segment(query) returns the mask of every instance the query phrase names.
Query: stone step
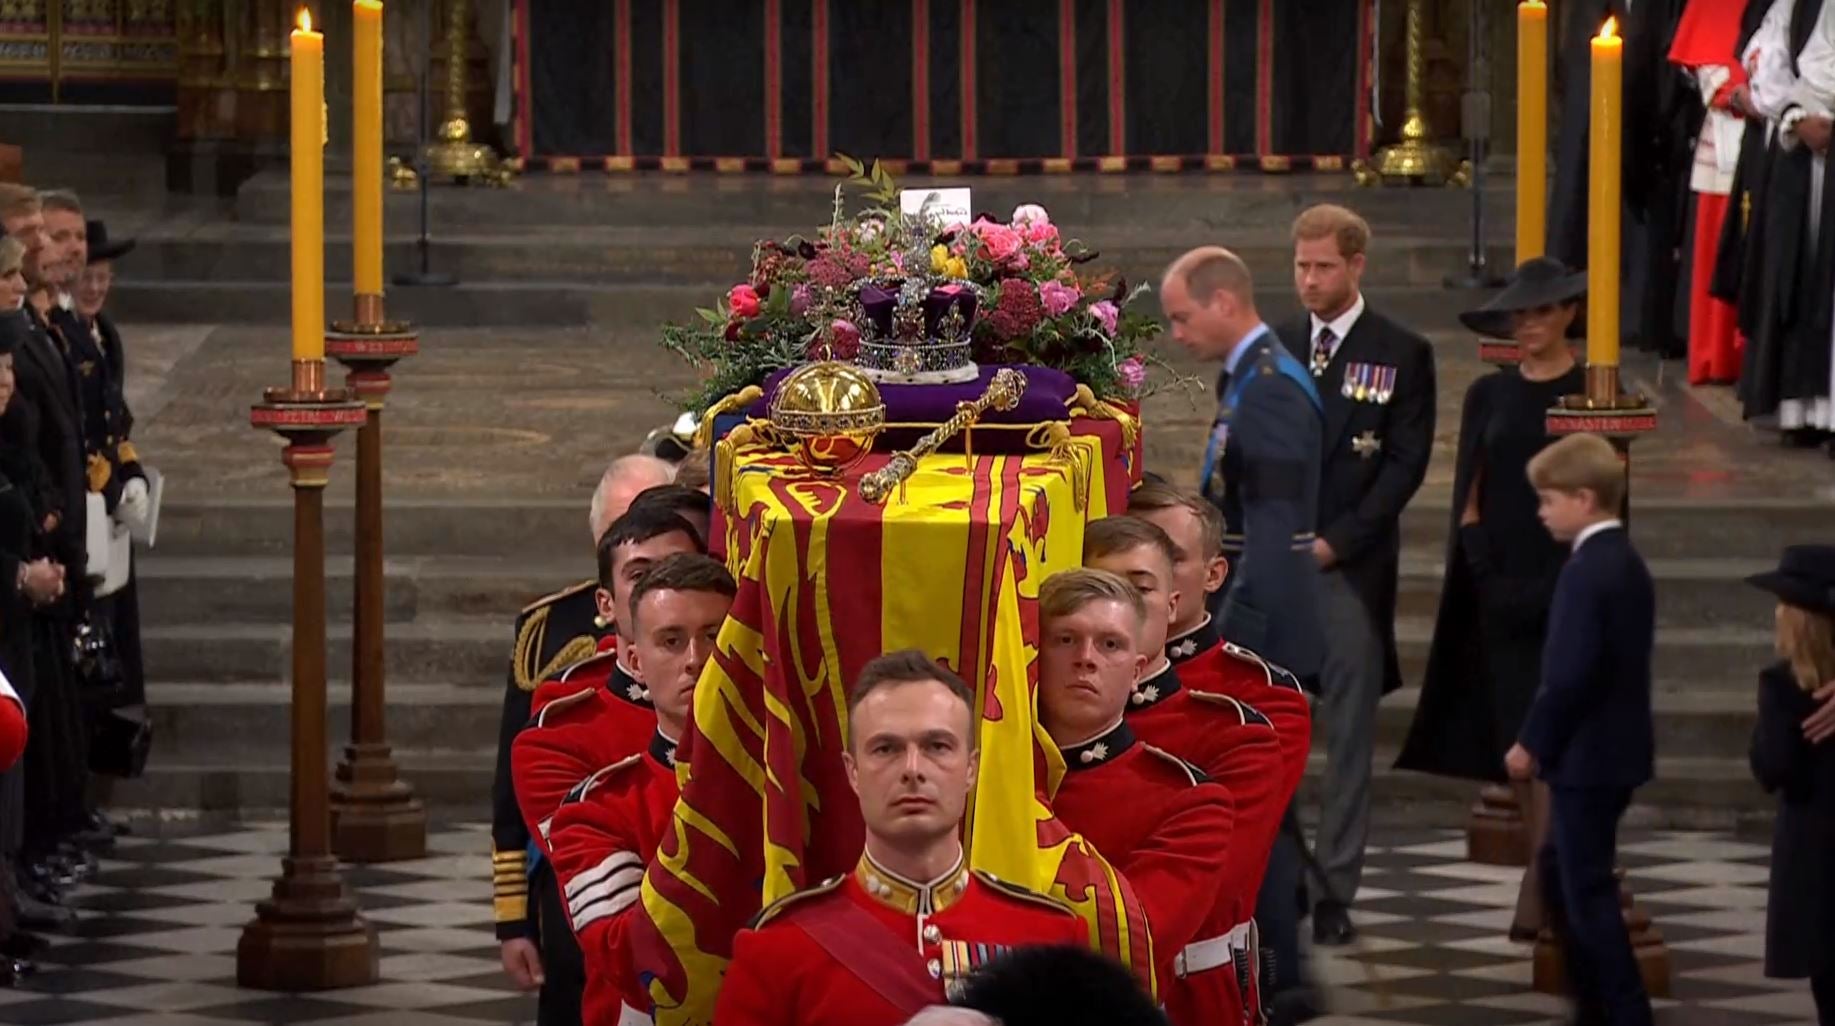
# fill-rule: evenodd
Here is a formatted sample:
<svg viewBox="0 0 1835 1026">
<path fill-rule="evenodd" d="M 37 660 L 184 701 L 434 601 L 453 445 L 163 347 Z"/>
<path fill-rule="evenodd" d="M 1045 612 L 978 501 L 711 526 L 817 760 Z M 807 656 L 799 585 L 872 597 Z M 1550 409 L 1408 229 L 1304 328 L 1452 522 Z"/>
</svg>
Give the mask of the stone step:
<svg viewBox="0 0 1835 1026">
<path fill-rule="evenodd" d="M 182 809 L 188 814 L 230 813 L 243 817 L 284 816 L 289 793 L 289 772 L 286 762 L 184 761 L 155 756 L 143 778 L 115 783 L 111 805 L 137 814 Z M 1656 778 L 1638 791 L 1628 821 L 1640 826 L 1665 829 L 1725 829 L 1768 808 L 1772 802 L 1751 780 L 1743 758 L 1663 757 L 1658 760 Z M 494 762 L 489 749 L 397 752 L 402 773 L 434 814 L 473 819 L 487 819 Z M 1387 820 L 1443 827 L 1462 827 L 1478 789 L 1476 784 L 1390 769 L 1393 753 L 1379 751 L 1372 801 Z M 1320 761 L 1316 755 L 1301 790 L 1309 808 L 1318 803 Z"/>
<path fill-rule="evenodd" d="M 23 146 L 25 154 L 24 180 L 40 189 L 72 189 L 85 198 L 85 206 L 97 210 L 91 216 L 106 216 L 108 206 L 131 202 L 137 205 L 157 204 L 163 200 L 166 186 L 165 154 L 173 136 L 176 114 L 173 107 L 127 107 L 37 104 L 0 104 L 0 140 Z"/>
<path fill-rule="evenodd" d="M 507 553 L 487 556 L 403 555 L 385 559 L 385 618 L 391 623 L 456 616 L 511 616 L 529 601 L 590 572 L 590 566 L 579 556 L 536 559 Z M 178 624 L 232 621 L 290 623 L 292 563 L 286 556 L 185 556 L 163 550 L 143 555 L 137 563 L 140 592 L 150 623 Z M 1657 582 L 1659 626 L 1680 627 L 1710 622 L 1765 626 L 1773 603 L 1763 593 L 1743 585 L 1744 578 L 1771 565 L 1761 559 L 1652 559 L 1649 566 Z M 1437 613 L 1444 565 L 1420 551 L 1407 554 L 1399 578 L 1398 615 L 1429 620 Z M 329 616 L 335 622 L 351 616 L 354 563 L 347 553 L 329 555 L 326 565 Z"/>
<path fill-rule="evenodd" d="M 423 327 L 542 327 L 596 325 L 650 325 L 694 319 L 694 309 L 714 303 L 728 282 L 656 284 L 468 279 L 450 288 L 394 287 L 388 293 L 389 313 Z M 127 276 L 116 283 L 109 304 L 123 323 L 192 323 L 203 321 L 280 326 L 290 318 L 290 287 L 282 277 L 267 281 L 188 279 L 146 280 Z M 1374 287 L 1364 290 L 1369 301 L 1403 323 L 1430 323 L 1443 319 L 1449 309 L 1473 305 L 1463 293 L 1450 292 L 1435 285 Z M 1289 284 L 1265 279 L 1255 294 L 1259 306 L 1270 320 L 1284 319 L 1298 309 Z M 327 280 L 328 316 L 347 317 L 348 281 Z M 1129 272 L 1133 280 L 1156 280 L 1164 264 L 1157 262 Z M 436 257 L 435 270 L 445 270 Z"/>
<path fill-rule="evenodd" d="M 1349 174 L 1288 175 L 1157 175 L 982 177 L 949 182 L 913 177 L 901 183 L 908 188 L 958 184 L 972 187 L 974 211 L 1005 219 L 1019 203 L 1042 203 L 1057 223 L 1082 226 L 1184 225 L 1228 233 L 1250 223 L 1286 226 L 1299 211 L 1317 202 L 1339 202 L 1356 208 L 1378 232 L 1433 224 L 1460 238 L 1471 213 L 1471 194 L 1465 190 L 1367 190 L 1357 188 Z M 436 234 L 453 226 L 621 225 L 657 229 L 708 223 L 710 216 L 730 224 L 754 224 L 810 234 L 831 221 L 839 179 L 819 176 L 629 175 L 531 175 L 502 190 L 434 186 L 428 193 L 430 230 Z M 234 210 L 238 221 L 283 226 L 290 215 L 288 179 L 284 169 L 261 172 L 241 185 Z M 1486 220 L 1503 239 L 1514 220 L 1513 194 L 1507 177 L 1491 180 L 1485 194 Z M 397 232 L 418 230 L 419 191 L 385 192 L 385 219 Z M 325 221 L 334 226 L 351 223 L 349 179 L 334 173 L 325 182 Z M 845 210 L 857 213 L 868 202 L 850 189 Z"/>
<path fill-rule="evenodd" d="M 530 601 L 592 571 L 585 559 L 532 561 L 509 557 L 402 556 L 385 559 L 385 622 L 396 623 L 476 616 L 496 617 L 506 624 Z M 285 557 L 181 557 L 153 554 L 138 560 L 136 568 L 144 617 L 149 624 L 194 624 L 235 621 L 282 624 L 292 622 L 292 561 Z M 354 560 L 347 556 L 331 556 L 325 565 L 330 622 L 349 622 L 353 608 Z"/>
<path fill-rule="evenodd" d="M 442 556 L 453 552 L 473 557 L 508 557 L 540 563 L 578 563 L 579 572 L 565 575 L 556 587 L 591 573 L 591 542 L 585 520 L 592 479 L 580 481 L 577 499 L 453 500 L 386 499 L 385 542 L 389 556 Z M 1782 545 L 1826 539 L 1835 504 L 1825 500 L 1634 499 L 1632 531 L 1647 560 L 1677 561 L 1664 578 L 1712 577 L 1725 571 L 1734 581 L 1776 557 Z M 288 500 L 226 500 L 169 501 L 162 511 L 157 556 L 213 557 L 291 556 L 293 511 Z M 1403 551 L 1414 575 L 1438 581 L 1450 525 L 1450 506 L 1444 490 L 1428 488 L 1411 503 L 1401 518 Z M 326 550 L 335 554 L 352 552 L 354 519 L 347 473 L 335 475 L 325 508 Z M 348 472 L 349 458 L 340 458 L 339 466 Z"/>
<path fill-rule="evenodd" d="M 149 624 L 142 631 L 144 660 L 156 680 L 211 682 L 290 679 L 291 627 L 278 623 Z M 385 673 L 396 679 L 446 682 L 460 687 L 501 688 L 512 643 L 512 622 L 507 616 L 486 616 L 392 625 L 387 635 Z M 351 624 L 334 620 L 329 623 L 326 665 L 331 680 L 348 680 L 351 660 Z"/>
<path fill-rule="evenodd" d="M 770 228 L 720 228 L 655 231 L 594 227 L 439 236 L 435 241 L 434 264 L 463 281 L 503 282 L 669 284 L 704 283 L 706 303 L 750 271 L 752 241 L 773 236 Z M 284 230 L 234 232 L 223 238 L 192 235 L 139 237 L 133 277 L 136 281 L 278 282 L 288 279 L 291 247 Z M 1465 267 L 1467 243 L 1444 234 L 1383 237 L 1372 254 L 1364 280 L 1368 287 L 1403 285 L 1438 287 L 1447 272 Z M 1088 239 L 1101 250 L 1091 269 L 1117 268 L 1136 280 L 1154 280 L 1165 266 L 1186 250 L 1216 238 L 1204 228 L 1106 233 Z M 1228 243 L 1253 268 L 1267 275 L 1285 267 L 1291 258 L 1291 244 L 1284 229 L 1232 233 Z M 351 273 L 350 240 L 333 236 L 326 240 L 326 273 L 329 280 L 347 281 Z M 396 233 L 385 246 L 385 265 L 398 270 L 418 266 L 418 252 L 413 237 Z M 1492 246 L 1487 257 L 1499 265 L 1510 258 L 1507 246 Z"/>
</svg>

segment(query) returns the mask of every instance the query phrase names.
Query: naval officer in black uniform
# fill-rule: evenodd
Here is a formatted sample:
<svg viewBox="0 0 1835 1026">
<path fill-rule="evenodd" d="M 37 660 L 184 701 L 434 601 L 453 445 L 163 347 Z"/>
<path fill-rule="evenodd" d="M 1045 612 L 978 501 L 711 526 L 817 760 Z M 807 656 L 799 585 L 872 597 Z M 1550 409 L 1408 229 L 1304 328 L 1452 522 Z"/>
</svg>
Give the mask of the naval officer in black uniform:
<svg viewBox="0 0 1835 1026">
<path fill-rule="evenodd" d="M 1432 447 L 1436 407 L 1434 361 L 1429 341 L 1367 306 L 1359 288 L 1371 232 L 1363 218 L 1342 206 L 1323 204 L 1304 210 L 1293 225 L 1295 287 L 1306 315 L 1280 328 L 1281 338 L 1314 377 L 1324 410 L 1323 455 L 1313 555 L 1321 571 L 1324 644 L 1318 717 L 1324 721 L 1328 758 L 1316 847 L 1328 887 L 1315 896 L 1313 931 L 1316 943 L 1341 946 L 1356 936 L 1346 908 L 1359 887 L 1368 833 L 1377 707 L 1381 696 L 1401 686 L 1394 627 L 1400 541 L 1399 516 L 1423 481 Z"/>
<path fill-rule="evenodd" d="M 1238 256 L 1220 247 L 1200 247 L 1178 258 L 1162 277 L 1161 302 L 1176 341 L 1192 355 L 1224 364 L 1216 386 L 1219 404 L 1201 471 L 1201 489 L 1225 517 L 1225 553 L 1232 562 L 1223 586 L 1214 598 L 1213 615 L 1225 640 L 1254 651 L 1296 674 L 1309 692 L 1315 692 L 1323 648 L 1318 570 L 1312 555 L 1322 441 L 1322 406 L 1312 377 L 1261 319 L 1254 304 L 1252 276 Z M 1271 851 L 1257 910 L 1265 952 L 1275 964 L 1263 977 L 1263 992 L 1275 1009 L 1275 1023 L 1308 1019 L 1314 1006 L 1300 960 L 1295 894 L 1299 886 L 1298 828 L 1289 809 L 1289 825 Z"/>
<path fill-rule="evenodd" d="M 492 792 L 492 864 L 495 924 L 503 967 L 514 982 L 525 990 L 541 988 L 537 1019 L 539 1026 L 579 1023 L 584 977 L 581 955 L 547 864 L 529 865 L 530 838 L 510 780 L 510 751 L 517 734 L 530 719 L 531 695 L 540 684 L 572 664 L 597 653 L 600 640 L 614 633 L 609 597 L 602 600 L 596 578 L 590 578 L 530 603 L 519 614 L 500 720 L 500 735 Z M 625 456 L 611 463 L 595 490 L 589 512 L 589 526 L 594 544 L 613 520 L 622 515 L 639 492 L 670 481 L 672 474 L 668 464 L 649 456 Z"/>
</svg>

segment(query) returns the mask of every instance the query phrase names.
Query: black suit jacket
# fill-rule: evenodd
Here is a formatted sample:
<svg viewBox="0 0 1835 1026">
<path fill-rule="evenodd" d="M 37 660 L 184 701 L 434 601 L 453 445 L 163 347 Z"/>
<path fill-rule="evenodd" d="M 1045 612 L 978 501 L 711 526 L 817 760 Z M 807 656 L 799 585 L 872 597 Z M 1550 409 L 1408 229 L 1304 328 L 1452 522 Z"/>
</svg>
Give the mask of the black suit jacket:
<svg viewBox="0 0 1835 1026">
<path fill-rule="evenodd" d="M 1622 528 L 1610 528 L 1592 536 L 1572 554 L 1561 573 L 1553 602 L 1544 650 L 1542 680 L 1520 734 L 1520 742 L 1538 759 L 1540 777 L 1553 786 L 1635 788 L 1650 780 L 1654 771 L 1654 731 L 1652 719 L 1652 654 L 1654 643 L 1655 597 L 1651 575 Z"/>
<path fill-rule="evenodd" d="M 75 372 L 43 324 L 28 309 L 13 315 L 27 317 L 30 329 L 14 360 L 17 395 L 23 399 L 29 424 L 28 435 L 36 439 L 39 456 L 50 483 L 50 499 L 56 504 L 60 522 L 51 540 L 54 557 L 65 565 L 71 594 L 81 593 L 86 559 L 86 496 L 88 491 L 82 412 Z"/>
<path fill-rule="evenodd" d="M 1385 650 L 1385 693 L 1402 685 L 1393 629 L 1400 545 L 1399 517 L 1423 481 L 1432 451 L 1437 407 L 1433 350 L 1427 339 L 1366 306 L 1316 382 L 1324 408 L 1317 531 L 1336 553 L 1338 568 L 1368 608 Z M 1383 402 L 1371 394 L 1361 400 L 1344 394 L 1348 369 L 1354 364 L 1393 370 L 1393 390 Z M 1310 316 L 1282 326 L 1280 337 L 1302 364 L 1310 366 L 1313 336 Z"/>
</svg>

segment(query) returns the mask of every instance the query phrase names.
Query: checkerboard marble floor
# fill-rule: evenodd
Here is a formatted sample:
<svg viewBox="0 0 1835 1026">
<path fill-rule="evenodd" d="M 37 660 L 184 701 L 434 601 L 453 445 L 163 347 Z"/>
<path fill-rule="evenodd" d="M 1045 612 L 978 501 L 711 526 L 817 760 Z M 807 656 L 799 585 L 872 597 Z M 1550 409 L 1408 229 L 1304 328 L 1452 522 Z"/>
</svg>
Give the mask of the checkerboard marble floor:
<svg viewBox="0 0 1835 1026">
<path fill-rule="evenodd" d="M 95 878 L 73 896 L 83 911 L 79 928 L 55 941 L 36 974 L 14 990 L 0 990 L 0 1024 L 99 1024 L 149 1026 L 273 1023 L 354 1026 L 442 1026 L 533 1021 L 533 1000 L 516 993 L 502 977 L 490 928 L 487 833 L 482 825 L 464 824 L 434 831 L 426 859 L 374 867 L 347 867 L 346 877 L 380 934 L 382 983 L 316 995 L 278 995 L 237 989 L 234 982 L 234 946 L 256 900 L 266 895 L 286 838 L 282 824 L 254 824 L 233 831 L 157 838 L 126 836 Z M 1356 946 L 1321 955 L 1315 965 L 1334 1006 L 1325 1026 L 1514 1026 L 1561 1021 L 1561 1002 L 1531 991 L 1529 948 L 1504 940 L 1519 871 L 1465 863 L 1463 839 L 1453 831 L 1379 830 L 1355 916 L 1363 932 Z M 1675 973 L 1674 998 L 1657 1002 L 1659 1026 L 1813 1026 L 1814 1010 L 1803 981 L 1766 981 L 1761 972 L 1767 847 L 1705 833 L 1635 832 L 1625 836 L 1621 858 L 1639 902 L 1650 912 L 1668 943 Z"/>
</svg>

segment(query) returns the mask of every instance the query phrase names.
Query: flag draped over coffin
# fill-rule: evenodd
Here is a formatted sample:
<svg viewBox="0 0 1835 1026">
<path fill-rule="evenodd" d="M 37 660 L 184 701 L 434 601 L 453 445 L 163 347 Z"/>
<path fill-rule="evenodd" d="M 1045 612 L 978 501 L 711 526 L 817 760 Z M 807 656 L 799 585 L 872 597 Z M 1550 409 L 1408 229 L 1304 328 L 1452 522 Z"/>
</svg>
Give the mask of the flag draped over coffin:
<svg viewBox="0 0 1835 1026">
<path fill-rule="evenodd" d="M 876 456 L 840 480 L 813 477 L 780 451 L 723 444 L 719 459 L 734 475 L 722 494 L 728 560 L 740 590 L 697 690 L 674 820 L 642 885 L 645 920 L 635 931 L 634 952 L 662 1024 L 707 1024 L 734 934 L 765 904 L 852 868 L 861 848 L 864 827 L 843 767 L 847 686 L 865 662 L 884 651 L 916 647 L 952 667 L 977 688 L 983 763 L 966 826 L 971 865 L 1064 899 L 1090 922 L 1093 942 L 1148 976 L 1149 945 L 1137 905 L 1116 872 L 1055 820 L 1039 794 L 1056 781 L 1038 779 L 1057 754 L 1035 722 L 1037 591 L 1046 575 L 1079 564 L 1084 522 L 1107 513 L 1102 442 L 1088 436 L 1072 439 L 1057 455 L 929 456 L 891 502 L 877 507 L 854 494 L 859 474 L 884 463 Z"/>
</svg>

